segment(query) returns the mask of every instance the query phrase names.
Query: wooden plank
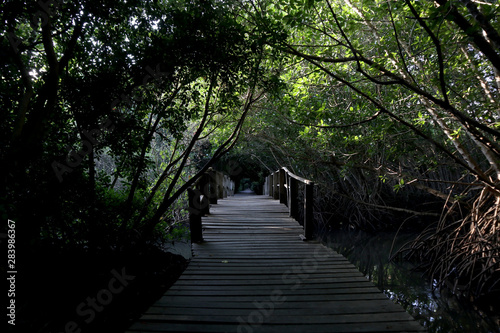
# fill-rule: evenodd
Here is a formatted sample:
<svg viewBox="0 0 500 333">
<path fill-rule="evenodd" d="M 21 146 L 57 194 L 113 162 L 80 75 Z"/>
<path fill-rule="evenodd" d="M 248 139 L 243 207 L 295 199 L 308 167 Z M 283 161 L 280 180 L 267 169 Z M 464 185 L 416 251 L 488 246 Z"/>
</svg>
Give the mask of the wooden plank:
<svg viewBox="0 0 500 333">
<path fill-rule="evenodd" d="M 231 296 L 269 296 L 273 289 L 259 289 L 253 288 L 249 289 L 239 288 L 229 289 L 231 288 L 225 288 L 221 290 L 215 290 L 211 288 L 210 289 L 182 288 L 184 289 L 171 290 L 168 295 L 182 296 L 180 295 L 193 296 L 220 296 L 221 294 Z M 355 293 L 364 294 L 375 293 L 382 295 L 379 289 L 369 286 L 361 287 L 339 288 L 326 290 L 322 288 L 320 289 L 305 289 L 301 288 L 293 291 L 291 290 L 282 290 L 282 295 L 324 295 L 347 294 L 357 294 Z"/>
<path fill-rule="evenodd" d="M 183 297 L 176 295 L 163 296 L 155 303 L 156 305 L 175 306 L 183 305 L 189 307 L 193 304 L 205 304 L 209 302 L 231 302 L 235 303 L 244 302 L 265 302 L 269 300 L 270 295 L 229 295 L 226 293 L 221 293 L 217 296 L 211 295 L 182 295 Z M 338 304 L 341 304 L 336 301 L 360 301 L 354 306 L 360 306 L 366 304 L 361 301 L 370 300 L 386 300 L 386 296 L 380 293 L 347 293 L 349 294 L 307 295 L 281 295 L 283 299 L 286 299 L 286 302 L 314 302 L 314 303 L 330 301 L 334 301 Z M 369 303 L 370 310 L 373 308 L 373 303 Z"/>
<path fill-rule="evenodd" d="M 289 306 L 285 308 L 277 306 L 273 311 L 273 315 L 291 316 L 297 317 L 308 316 L 329 315 L 333 316 L 349 314 L 353 315 L 368 314 L 400 313 L 401 318 L 405 318 L 405 320 L 412 320 L 403 309 L 392 304 L 392 306 L 386 302 L 381 300 L 365 300 L 364 304 L 360 301 L 344 307 L 340 301 L 332 302 L 333 306 L 326 306 L 321 302 L 317 305 L 307 306 L 311 303 L 303 302 L 290 302 Z M 265 302 L 258 301 L 246 302 L 212 302 L 205 304 L 201 307 L 188 306 L 182 303 L 172 305 L 156 304 L 147 312 L 150 314 L 177 314 L 192 315 L 196 314 L 229 315 L 234 316 L 245 315 L 256 310 L 259 312 L 265 304 Z M 375 304 L 380 306 L 376 309 L 372 306 Z"/>
<path fill-rule="evenodd" d="M 277 315 L 273 313 L 273 316 L 269 318 L 268 322 L 275 324 L 298 324 L 302 325 L 307 324 L 324 324 L 328 323 L 332 324 L 337 323 L 373 323 L 389 321 L 395 322 L 400 321 L 408 321 L 406 317 L 400 312 L 388 312 L 381 314 L 340 314 L 336 316 L 326 315 L 313 315 L 303 318 L 302 316 L 292 313 L 288 315 Z M 208 311 L 203 314 L 198 313 L 185 315 L 179 314 L 155 314 L 145 315 L 143 319 L 161 321 L 182 321 L 191 322 L 195 321 L 214 322 L 221 322 L 226 323 L 234 321 L 234 315 L 214 315 Z"/>
<path fill-rule="evenodd" d="M 210 208 L 210 215 L 203 217 L 202 225 L 205 242 L 193 245 L 193 258 L 189 266 L 179 279 L 139 320 L 131 326 L 128 332 L 289 332 L 419 332 L 426 331 L 400 306 L 395 304 L 382 293 L 348 261 L 344 257 L 314 241 L 302 242 L 299 236 L 304 231 L 297 222 L 289 217 L 288 209 L 268 197 L 243 195 L 221 200 Z"/>
<path fill-rule="evenodd" d="M 211 265 L 208 263 L 202 265 L 200 264 L 193 267 L 189 267 L 185 272 L 185 274 L 198 274 L 197 271 L 201 274 L 211 272 L 218 274 L 245 274 L 249 273 L 256 274 L 262 274 L 267 272 L 275 274 L 281 272 L 282 274 L 295 268 L 291 267 L 288 265 L 280 265 L 280 266 L 271 264 L 267 265 L 254 265 L 236 262 L 238 263 L 230 262 L 226 264 Z M 340 263 L 336 265 L 328 265 L 330 264 L 318 265 L 317 271 L 330 273 L 336 270 L 349 269 L 353 268 L 344 263 Z M 302 267 L 299 264 L 298 267 Z"/>
<path fill-rule="evenodd" d="M 233 269 L 239 269 L 243 270 L 248 269 L 254 269 L 259 270 L 266 269 L 271 271 L 274 270 L 283 270 L 286 268 L 290 268 L 292 262 L 285 262 L 277 263 L 273 261 L 266 263 L 258 262 L 255 260 L 251 261 L 233 260 L 215 260 L 212 262 L 205 260 L 203 262 L 191 263 L 186 270 L 187 272 L 194 271 L 198 269 L 203 269 L 207 270 L 212 269 L 222 273 L 223 271 Z M 333 270 L 337 268 L 347 268 L 352 267 L 351 264 L 345 261 L 336 261 L 331 263 L 326 262 L 317 264 L 319 269 L 328 270 Z M 304 263 L 299 262 L 301 266 Z"/>
<path fill-rule="evenodd" d="M 295 294 L 302 290 L 305 293 L 309 292 L 314 293 L 322 290 L 325 293 L 335 292 L 337 289 L 348 292 L 352 289 L 361 288 L 373 288 L 379 290 L 368 281 L 366 283 L 352 282 L 336 283 L 305 285 L 300 288 L 293 290 L 284 288 L 280 289 L 284 294 L 291 292 Z M 274 284 L 269 283 L 258 287 L 245 285 L 235 286 L 209 286 L 197 284 L 187 285 L 182 286 L 174 285 L 171 287 L 169 292 L 177 290 L 201 290 L 222 291 L 239 290 L 237 291 L 253 290 L 266 291 L 270 292 L 284 285 L 282 283 Z"/>
<path fill-rule="evenodd" d="M 283 274 L 293 275 L 293 271 L 289 270 L 288 272 L 282 273 L 277 273 L 273 275 L 267 274 L 255 274 L 233 275 L 220 274 L 216 275 L 193 274 L 191 275 L 187 274 L 182 277 L 183 280 L 219 280 L 223 279 L 225 281 L 248 280 L 250 278 L 254 280 L 270 280 L 278 278 L 278 279 L 285 280 L 290 277 Z M 353 272 L 347 272 L 341 273 L 337 272 L 331 273 L 299 273 L 302 274 L 299 278 L 303 280 L 315 280 L 322 279 L 320 280 L 328 279 L 332 277 L 336 278 L 341 277 L 358 277 L 363 276 L 358 270 Z M 292 277 L 289 279 L 292 280 Z"/>
<path fill-rule="evenodd" d="M 235 285 L 247 285 L 258 286 L 262 285 L 271 284 L 281 285 L 285 284 L 285 287 L 291 288 L 302 284 L 300 278 L 294 278 L 290 277 L 289 279 L 285 279 L 285 283 L 282 278 L 259 280 L 248 279 L 246 280 L 202 280 L 192 281 L 180 279 L 175 284 L 182 285 L 188 285 L 196 283 L 202 283 L 206 285 L 215 286 L 228 285 L 226 286 Z M 314 279 L 307 281 L 308 284 L 323 283 L 332 283 L 345 282 L 362 283 L 367 281 L 364 277 L 332 277 L 330 278 L 326 278 Z"/>
<path fill-rule="evenodd" d="M 213 333 L 211 332 L 224 333 L 244 332 L 253 333 L 302 333 L 306 332 L 325 333 L 378 332 L 422 332 L 423 328 L 417 323 L 413 321 L 384 322 L 380 323 L 376 322 L 364 323 L 316 324 L 269 325 L 249 324 L 243 322 L 239 324 L 229 323 L 214 324 L 210 325 L 205 322 L 201 324 L 189 322 L 178 323 L 174 322 L 162 322 L 150 321 L 136 326 L 135 324 L 128 332 L 142 333 L 161 332 L 192 332 Z"/>
</svg>

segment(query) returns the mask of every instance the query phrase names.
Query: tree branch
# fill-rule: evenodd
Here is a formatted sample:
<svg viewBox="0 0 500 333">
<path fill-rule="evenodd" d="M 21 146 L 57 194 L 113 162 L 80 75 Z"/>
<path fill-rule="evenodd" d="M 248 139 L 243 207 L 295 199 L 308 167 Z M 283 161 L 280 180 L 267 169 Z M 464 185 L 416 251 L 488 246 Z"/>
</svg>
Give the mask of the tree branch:
<svg viewBox="0 0 500 333">
<path fill-rule="evenodd" d="M 321 125 L 307 124 L 295 121 L 290 118 L 281 112 L 282 111 L 277 110 L 281 115 L 284 118 L 289 122 L 293 124 L 299 125 L 301 126 L 318 128 L 325 129 L 330 129 L 335 128 L 333 129 L 347 128 L 357 126 L 374 120 L 382 113 L 379 109 L 375 114 L 368 118 L 360 121 L 349 124 L 339 125 Z"/>
<path fill-rule="evenodd" d="M 440 90 L 446 104 L 450 104 L 447 92 L 445 79 L 444 76 L 444 62 L 442 50 L 440 41 L 437 37 L 425 22 L 416 10 L 409 0 L 405 0 L 405 2 L 410 9 L 410 10 L 415 17 L 419 23 L 430 37 L 433 42 L 435 46 L 438 58 L 439 72 Z"/>
<path fill-rule="evenodd" d="M 165 193 L 163 200 L 153 216 L 146 224 L 145 228 L 148 229 L 146 232 L 150 232 L 156 223 L 161 220 L 161 218 L 164 213 L 175 199 L 172 200 L 171 194 L 183 170 L 189 156 L 189 155 L 203 130 L 207 119 L 209 115 L 210 101 L 212 96 L 212 92 L 216 83 L 216 78 L 211 78 L 210 85 L 207 94 L 203 116 L 197 129 L 187 148 L 186 148 L 184 156 L 179 167 Z M 180 193 L 176 196 L 180 195 Z"/>
<path fill-rule="evenodd" d="M 500 132 L 485 125 L 459 111 L 448 102 L 435 97 L 431 94 L 405 80 L 401 77 L 385 68 L 381 65 L 371 60 L 360 55 L 360 54 L 357 50 L 353 50 L 357 55 L 358 63 L 365 63 L 380 71 L 385 75 L 394 79 L 394 82 L 385 82 L 377 80 L 361 70 L 361 66 L 358 66 L 358 70 L 366 77 L 373 82 L 380 84 L 391 84 L 398 83 L 415 93 L 429 100 L 447 112 L 460 122 L 477 140 L 493 151 L 496 155 L 500 157 L 500 148 L 495 146 L 497 145 L 477 130 L 479 129 L 500 139 Z M 285 44 L 294 54 L 300 56 L 309 61 L 314 61 L 316 64 L 318 61 L 330 63 L 336 62 L 332 58 L 309 55 L 303 53 L 293 48 L 289 45 Z"/>
<path fill-rule="evenodd" d="M 483 29 L 491 43 L 494 48 L 500 49 L 500 36 L 497 30 L 491 25 L 489 21 L 480 11 L 474 2 L 469 0 L 460 0 L 466 7 L 469 11 L 474 19 L 479 25 Z"/>
<path fill-rule="evenodd" d="M 433 144 L 460 165 L 478 177 L 482 181 L 489 186 L 493 188 L 500 189 L 500 185 L 497 185 L 488 178 L 483 176 L 483 175 L 472 168 L 463 161 L 457 157 L 451 152 L 438 142 L 431 137 L 427 135 L 414 126 L 395 114 L 391 112 L 382 105 L 377 101 L 357 88 L 349 82 L 330 71 L 319 63 L 313 59 L 305 58 L 310 62 L 319 68 L 332 77 L 348 86 L 351 89 L 369 101 L 381 111 L 405 126 L 411 129 L 418 135 L 425 139 Z"/>
<path fill-rule="evenodd" d="M 442 214 L 427 212 L 421 212 L 402 208 L 375 204 L 365 202 L 354 198 L 345 194 L 337 192 L 337 194 L 355 202 L 366 206 L 383 209 L 384 210 L 390 210 L 407 213 L 409 214 L 423 216 L 427 216 L 440 217 L 441 215 Z"/>
<path fill-rule="evenodd" d="M 473 25 L 471 25 L 468 21 L 457 9 L 450 1 L 446 0 L 435 0 L 436 3 L 444 7 L 449 5 L 448 13 L 446 16 L 446 18 L 456 23 L 459 28 L 468 36 L 472 39 L 479 49 L 490 61 L 495 68 L 500 72 L 500 55 L 496 52 L 494 48 Z"/>
</svg>

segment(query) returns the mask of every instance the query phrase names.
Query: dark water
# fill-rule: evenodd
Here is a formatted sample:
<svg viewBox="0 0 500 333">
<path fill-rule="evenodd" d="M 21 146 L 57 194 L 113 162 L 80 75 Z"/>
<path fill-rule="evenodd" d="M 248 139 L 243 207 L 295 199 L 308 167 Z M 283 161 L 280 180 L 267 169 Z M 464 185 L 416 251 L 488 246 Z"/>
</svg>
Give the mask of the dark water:
<svg viewBox="0 0 500 333">
<path fill-rule="evenodd" d="M 393 253 L 416 235 L 401 234 L 395 239 L 395 233 L 386 233 L 368 234 L 357 231 L 336 231 L 322 240 L 332 248 L 346 257 L 354 264 L 390 298 L 401 305 L 430 332 L 453 332 L 496 333 L 500 332 L 500 313 L 491 312 L 491 308 L 479 308 L 471 303 L 459 299 L 448 291 L 432 291 L 430 280 L 423 276 L 421 272 L 416 272 L 410 263 L 401 261 L 397 262 L 389 262 L 389 256 L 392 248 Z"/>
</svg>

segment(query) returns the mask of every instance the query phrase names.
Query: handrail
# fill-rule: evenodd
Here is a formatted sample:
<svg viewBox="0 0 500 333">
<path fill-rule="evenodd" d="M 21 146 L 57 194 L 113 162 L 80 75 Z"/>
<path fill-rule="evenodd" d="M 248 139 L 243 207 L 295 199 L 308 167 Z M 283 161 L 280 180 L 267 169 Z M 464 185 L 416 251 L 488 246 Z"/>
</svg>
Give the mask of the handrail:
<svg viewBox="0 0 500 333">
<path fill-rule="evenodd" d="M 295 179 L 304 183 L 305 184 L 314 184 L 314 182 L 310 180 L 304 178 L 294 174 L 295 173 L 290 172 L 286 167 L 282 167 L 283 170 L 291 177 Z"/>
<path fill-rule="evenodd" d="M 235 183 L 231 180 L 229 176 L 210 168 L 209 168 L 207 172 L 200 176 L 198 180 L 192 186 L 188 188 L 189 217 L 191 236 L 191 241 L 194 243 L 203 242 L 202 227 L 202 216 L 210 214 L 210 204 L 217 204 L 219 199 L 225 198 L 229 196 L 233 196 L 235 191 Z"/>
<path fill-rule="evenodd" d="M 313 239 L 314 219 L 313 213 L 314 195 L 314 182 L 294 174 L 285 167 L 283 167 L 265 178 L 264 193 L 272 196 L 275 200 L 279 200 L 289 208 L 289 216 L 295 218 L 299 223 L 303 224 L 304 230 L 303 240 L 308 240 Z M 301 223 L 299 219 L 298 207 L 299 203 L 298 196 L 298 182 L 303 183 L 304 185 L 304 198 L 303 202 L 304 210 L 304 219 Z"/>
</svg>

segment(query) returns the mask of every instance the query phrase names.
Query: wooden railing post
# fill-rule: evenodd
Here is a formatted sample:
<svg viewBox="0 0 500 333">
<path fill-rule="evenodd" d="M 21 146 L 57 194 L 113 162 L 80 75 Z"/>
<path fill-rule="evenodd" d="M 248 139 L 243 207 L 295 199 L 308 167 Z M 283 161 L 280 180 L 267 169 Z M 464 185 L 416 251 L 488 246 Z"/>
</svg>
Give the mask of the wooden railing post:
<svg viewBox="0 0 500 333">
<path fill-rule="evenodd" d="M 273 199 L 278 200 L 279 198 L 279 172 L 274 172 L 273 175 Z"/>
<path fill-rule="evenodd" d="M 211 168 L 209 168 L 207 172 L 209 176 L 209 200 L 210 204 L 217 204 L 218 195 L 217 190 L 217 179 L 216 172 Z"/>
<path fill-rule="evenodd" d="M 202 196 L 200 200 L 200 204 L 202 213 L 202 215 L 209 215 L 210 213 L 210 203 L 209 198 L 210 194 L 209 183 L 209 175 L 205 172 L 200 178 L 197 185 L 200 191 Z"/>
<path fill-rule="evenodd" d="M 304 235 L 306 240 L 310 240 L 313 236 L 314 220 L 313 214 L 314 196 L 314 182 L 310 182 L 305 184 L 304 197 Z"/>
<path fill-rule="evenodd" d="M 286 181 L 286 176 L 285 171 L 284 169 L 280 169 L 279 172 L 279 197 L 280 203 L 288 205 L 287 196 L 287 190 L 285 185 Z"/>
<path fill-rule="evenodd" d="M 229 185 L 230 181 L 229 176 L 225 175 L 223 175 L 223 198 L 227 198 L 229 195 Z"/>
<path fill-rule="evenodd" d="M 288 169 L 283 167 L 278 170 L 267 177 L 265 185 L 267 185 L 269 189 L 268 194 L 275 199 L 279 199 L 281 203 L 287 205 L 289 210 L 289 215 L 299 222 L 304 228 L 304 235 L 300 236 L 305 240 L 311 240 L 313 237 L 315 227 L 314 220 L 314 182 L 291 173 Z M 298 194 L 299 188 L 299 182 L 304 185 L 304 190 L 303 203 L 304 213 L 303 220 L 299 220 L 299 198 Z"/>
<path fill-rule="evenodd" d="M 271 196 L 272 196 L 272 176 L 270 175 L 268 176 L 267 177 L 268 191 L 268 195 Z"/>
<path fill-rule="evenodd" d="M 223 194 L 223 174 L 220 172 L 216 171 L 216 175 L 217 193 L 217 198 L 219 199 L 223 199 L 224 195 Z"/>
<path fill-rule="evenodd" d="M 295 218 L 296 220 L 298 217 L 298 184 L 296 179 L 290 176 L 289 179 L 290 180 L 289 185 L 289 214 L 290 216 Z"/>
<path fill-rule="evenodd" d="M 270 174 L 267 178 L 268 178 L 268 194 L 269 196 L 273 196 L 273 178 Z"/>
<path fill-rule="evenodd" d="M 202 230 L 202 219 L 201 221 L 202 214 L 202 210 L 201 193 L 199 190 L 195 190 L 191 188 L 188 188 L 189 213 L 189 219 L 191 235 L 191 242 L 196 243 L 203 241 Z"/>
<path fill-rule="evenodd" d="M 231 180 L 230 177 L 214 170 L 213 168 L 209 168 L 207 172 L 200 176 L 193 187 L 189 187 L 187 191 L 188 195 L 188 206 L 189 220 L 191 235 L 191 241 L 195 243 L 203 241 L 202 228 L 202 216 L 210 214 L 210 204 L 217 204 L 217 198 L 223 199 L 229 195 L 234 195 L 234 181 Z"/>
</svg>

